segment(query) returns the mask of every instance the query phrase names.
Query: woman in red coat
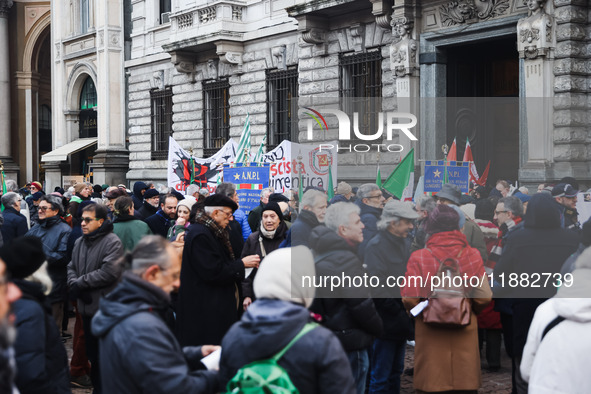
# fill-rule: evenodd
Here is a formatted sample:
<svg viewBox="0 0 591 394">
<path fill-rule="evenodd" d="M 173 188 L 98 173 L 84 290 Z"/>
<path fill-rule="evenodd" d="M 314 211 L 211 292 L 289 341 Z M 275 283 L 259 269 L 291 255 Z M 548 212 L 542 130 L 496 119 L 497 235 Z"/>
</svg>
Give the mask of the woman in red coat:
<svg viewBox="0 0 591 394">
<path fill-rule="evenodd" d="M 481 387 L 481 377 L 476 315 L 490 302 L 492 294 L 487 280 L 478 280 L 479 286 L 466 288 L 466 296 L 471 299 L 472 311 L 469 325 L 456 328 L 434 326 L 424 323 L 421 314 L 415 320 L 415 336 L 416 340 L 414 374 L 414 385 L 417 392 L 435 392 L 457 390 L 470 390 L 475 392 Z M 426 248 L 414 252 L 408 261 L 406 275 L 406 285 L 402 290 L 403 302 L 408 311 L 424 299 L 429 298 L 431 291 L 430 277 L 436 276 L 440 262 L 449 258 L 458 259 L 461 277 L 482 279 L 485 275 L 482 259 L 478 250 L 469 246 L 465 236 L 459 231 L 459 215 L 453 208 L 439 204 L 428 217 L 425 229 L 427 234 Z M 419 281 L 411 279 L 418 277 L 423 280 Z"/>
</svg>

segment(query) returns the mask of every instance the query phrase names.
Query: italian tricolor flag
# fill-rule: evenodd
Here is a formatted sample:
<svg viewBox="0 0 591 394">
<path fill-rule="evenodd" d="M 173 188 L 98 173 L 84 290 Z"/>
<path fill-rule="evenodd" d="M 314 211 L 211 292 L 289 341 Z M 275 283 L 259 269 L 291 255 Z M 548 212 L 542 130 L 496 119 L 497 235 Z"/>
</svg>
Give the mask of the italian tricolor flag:
<svg viewBox="0 0 591 394">
<path fill-rule="evenodd" d="M 238 187 L 239 190 L 262 190 L 263 188 L 263 184 L 239 184 Z"/>
</svg>

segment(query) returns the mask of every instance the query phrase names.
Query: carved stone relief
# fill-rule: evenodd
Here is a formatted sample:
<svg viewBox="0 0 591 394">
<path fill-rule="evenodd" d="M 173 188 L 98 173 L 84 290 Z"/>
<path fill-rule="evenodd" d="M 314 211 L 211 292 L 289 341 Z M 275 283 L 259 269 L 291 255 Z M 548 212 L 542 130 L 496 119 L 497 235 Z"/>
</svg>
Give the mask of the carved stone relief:
<svg viewBox="0 0 591 394">
<path fill-rule="evenodd" d="M 358 23 L 351 25 L 350 31 L 352 40 L 352 46 L 356 52 L 360 52 L 365 51 L 365 25 Z"/>
<path fill-rule="evenodd" d="M 287 69 L 286 56 L 286 46 L 284 45 L 280 45 L 282 46 L 277 46 L 272 48 L 272 55 L 274 59 L 274 64 L 278 69 L 283 70 Z"/>
<path fill-rule="evenodd" d="M 504 14 L 510 5 L 508 0 L 455 0 L 439 7 L 439 12 L 443 26 L 451 26 L 477 22 L 490 19 Z"/>
<path fill-rule="evenodd" d="M 161 90 L 164 89 L 165 85 L 164 80 L 164 70 L 158 70 L 153 73 L 150 83 L 152 89 L 157 89 Z"/>
<path fill-rule="evenodd" d="M 414 73 L 412 72 L 418 68 L 416 57 L 417 59 L 417 53 L 418 45 L 417 41 L 412 38 L 412 33 L 414 22 L 404 17 L 403 17 L 392 20 L 393 35 L 400 37 L 400 40 L 390 45 L 390 54 L 391 68 L 396 76 L 400 77 Z"/>
<path fill-rule="evenodd" d="M 218 59 L 209 59 L 207 62 L 207 75 L 209 79 L 217 79 L 218 77 Z"/>
<path fill-rule="evenodd" d="M 544 9 L 545 0 L 527 0 L 526 3 L 530 11 L 529 17 L 519 20 L 517 25 L 518 39 L 518 50 L 521 58 L 534 59 L 540 56 L 546 56 L 549 50 L 553 45 L 553 17 L 547 14 Z"/>
</svg>

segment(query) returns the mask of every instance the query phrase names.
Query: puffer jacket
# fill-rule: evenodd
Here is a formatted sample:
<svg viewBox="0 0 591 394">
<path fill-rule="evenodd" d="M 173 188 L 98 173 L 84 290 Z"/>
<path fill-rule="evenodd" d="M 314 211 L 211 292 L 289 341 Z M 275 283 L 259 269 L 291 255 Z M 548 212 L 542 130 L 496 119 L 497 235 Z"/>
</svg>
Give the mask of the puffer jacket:
<svg viewBox="0 0 591 394">
<path fill-rule="evenodd" d="M 8 243 L 14 239 L 19 237 L 25 235 L 29 230 L 26 217 L 11 207 L 6 207 L 3 213 L 4 217 L 4 222 L 2 225 L 0 222 L 0 234 L 3 239 L 4 243 Z"/>
<path fill-rule="evenodd" d="M 99 310 L 92 321 L 92 333 L 99 338 L 100 346 L 102 379 L 104 392 L 116 394 L 151 393 L 191 393 L 200 394 L 217 392 L 217 376 L 216 372 L 191 370 L 199 365 L 200 346 L 182 349 L 173 334 L 166 325 L 163 318 L 170 302 L 169 296 L 159 288 L 129 273 L 125 273 L 121 283 L 107 296 L 101 300 Z"/>
<path fill-rule="evenodd" d="M 259 299 L 252 304 L 239 321 L 233 325 L 223 339 L 219 373 L 220 383 L 224 387 L 240 368 L 254 361 L 267 359 L 273 356 L 286 346 L 310 320 L 309 311 L 302 306 L 285 301 L 272 299 Z M 348 360 L 337 338 L 328 330 L 320 326 L 301 337 L 281 358 L 277 363 L 288 371 L 291 380 L 300 393 L 313 394 L 328 393 L 351 394 L 355 393 L 354 381 Z"/>
<path fill-rule="evenodd" d="M 84 235 L 76 241 L 72 254 L 72 260 L 68 266 L 68 286 L 72 286 L 75 282 L 80 290 L 88 292 L 91 297 L 91 302 L 87 304 L 79 298 L 78 302 L 78 309 L 80 314 L 84 316 L 93 316 L 98 309 L 100 298 L 108 293 L 114 288 L 121 277 L 124 268 L 122 258 L 124 251 L 123 246 L 119 238 L 113 232 L 113 226 L 111 222 L 105 221 L 99 229 L 92 233 Z"/>
<path fill-rule="evenodd" d="M 47 258 L 48 265 L 47 270 L 53 284 L 52 290 L 48 297 L 48 302 L 51 304 L 66 300 L 67 296 L 67 289 L 66 282 L 68 259 L 67 261 L 68 243 L 68 239 L 72 230 L 58 215 L 42 220 L 27 232 L 25 236 L 30 237 L 37 237 L 41 239 L 43 246 L 43 250 Z"/>
<path fill-rule="evenodd" d="M 383 324 L 367 288 L 343 285 L 331 291 L 331 287 L 317 288 L 316 297 L 310 309 L 314 312 L 322 316 L 324 325 L 336 334 L 347 352 L 366 349 L 370 346 L 374 337 L 382 336 Z M 361 262 L 357 256 L 355 248 L 350 245 L 334 231 L 323 226 L 318 226 L 312 232 L 310 239 L 310 245 L 315 256 L 316 278 L 348 276 L 352 278 L 357 277 L 362 277 L 366 274 Z"/>
</svg>

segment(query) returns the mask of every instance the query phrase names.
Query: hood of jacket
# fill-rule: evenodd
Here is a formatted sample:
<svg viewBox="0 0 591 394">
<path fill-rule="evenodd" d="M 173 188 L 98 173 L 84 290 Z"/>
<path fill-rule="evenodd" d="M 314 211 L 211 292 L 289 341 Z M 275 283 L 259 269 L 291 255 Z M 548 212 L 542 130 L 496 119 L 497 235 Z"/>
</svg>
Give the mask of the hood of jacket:
<svg viewBox="0 0 591 394">
<path fill-rule="evenodd" d="M 146 183 L 139 181 L 137 182 L 135 182 L 133 188 L 133 195 L 139 199 L 141 201 L 143 200 L 143 196 L 141 192 L 142 190 L 147 189 L 147 187 Z"/>
<path fill-rule="evenodd" d="M 527 228 L 548 229 L 561 227 L 561 220 L 560 218 L 561 214 L 559 206 L 550 196 L 544 193 L 537 193 L 529 201 L 524 219 L 524 226 Z"/>
<path fill-rule="evenodd" d="M 153 311 L 157 312 L 162 316 L 166 310 L 170 301 L 169 296 L 164 291 L 148 282 L 143 280 L 132 273 L 126 272 L 123 276 L 122 282 L 110 293 L 100 301 L 98 311 L 92 322 L 92 330 L 95 335 L 99 337 L 106 336 L 113 327 L 126 318 L 137 313 L 147 311 Z"/>
<path fill-rule="evenodd" d="M 334 231 L 324 226 L 317 226 L 312 232 L 311 234 L 309 247 L 314 250 L 314 254 L 318 255 L 334 251 L 351 251 L 356 254 L 356 248 L 348 243 Z"/>
<path fill-rule="evenodd" d="M 87 242 L 93 242 L 101 238 L 107 234 L 112 232 L 113 230 L 113 225 L 111 221 L 107 220 L 105 220 L 103 224 L 96 230 L 95 231 L 88 234 L 83 235 L 84 240 Z"/>
<path fill-rule="evenodd" d="M 261 359 L 269 355 L 269 347 L 260 345 L 261 338 L 265 338 L 265 343 L 270 343 L 280 344 L 285 343 L 286 338 L 293 338 L 310 319 L 310 312 L 301 305 L 297 305 L 287 301 L 267 299 L 262 298 L 255 301 L 243 315 L 239 323 L 233 327 L 232 331 L 237 327 L 241 328 L 239 334 L 232 337 L 244 349 L 248 349 L 250 358 L 255 359 Z"/>
<path fill-rule="evenodd" d="M 440 232 L 432 235 L 427 239 L 425 247 L 430 250 L 441 261 L 449 257 L 456 257 L 463 248 L 469 247 L 466 237 L 460 230 L 455 230 L 453 231 Z"/>
<path fill-rule="evenodd" d="M 573 271 L 572 283 L 571 287 L 561 286 L 557 294 L 553 299 L 553 306 L 557 314 L 569 320 L 580 322 L 591 322 L 591 269 L 587 268 L 578 268 Z"/>
<path fill-rule="evenodd" d="M 45 296 L 43 292 L 43 288 L 41 284 L 22 279 L 13 279 L 12 282 L 21 290 L 23 298 L 32 299 L 37 301 L 42 304 L 43 304 L 45 300 Z"/>
</svg>

